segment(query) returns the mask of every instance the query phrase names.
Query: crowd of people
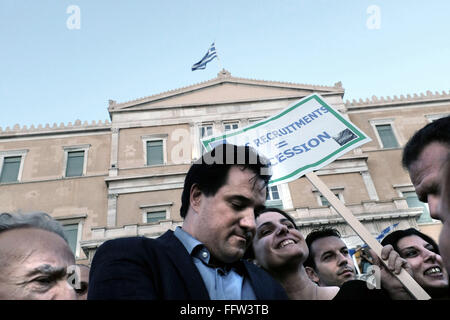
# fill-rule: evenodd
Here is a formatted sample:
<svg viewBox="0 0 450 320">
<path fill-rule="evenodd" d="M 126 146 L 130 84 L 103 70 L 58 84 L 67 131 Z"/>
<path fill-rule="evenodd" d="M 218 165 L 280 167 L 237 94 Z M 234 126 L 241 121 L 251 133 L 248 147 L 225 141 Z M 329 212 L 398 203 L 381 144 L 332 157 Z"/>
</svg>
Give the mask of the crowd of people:
<svg viewBox="0 0 450 320">
<path fill-rule="evenodd" d="M 90 266 L 77 265 L 60 224 L 45 213 L 20 214 L 0 213 L 0 299 L 89 299 L 230 300 L 328 300 L 367 299 L 374 300 L 415 299 L 395 276 L 405 269 L 433 299 L 449 299 L 450 245 L 450 116 L 429 123 L 410 139 L 403 151 L 403 166 L 408 170 L 419 199 L 427 203 L 432 217 L 443 222 L 438 244 L 429 237 L 415 229 L 397 230 L 387 235 L 382 242 L 381 259 L 372 252 L 370 261 L 380 269 L 381 290 L 370 289 L 365 282 L 357 279 L 354 262 L 345 243 L 336 229 L 326 228 L 315 230 L 306 236 L 302 235 L 293 218 L 283 210 L 265 207 L 266 192 L 270 178 L 270 167 L 267 161 L 248 146 L 220 145 L 204 155 L 190 167 L 185 179 L 180 212 L 183 222 L 182 226 L 166 232 L 158 238 L 133 237 L 110 240 L 99 246 Z"/>
</svg>

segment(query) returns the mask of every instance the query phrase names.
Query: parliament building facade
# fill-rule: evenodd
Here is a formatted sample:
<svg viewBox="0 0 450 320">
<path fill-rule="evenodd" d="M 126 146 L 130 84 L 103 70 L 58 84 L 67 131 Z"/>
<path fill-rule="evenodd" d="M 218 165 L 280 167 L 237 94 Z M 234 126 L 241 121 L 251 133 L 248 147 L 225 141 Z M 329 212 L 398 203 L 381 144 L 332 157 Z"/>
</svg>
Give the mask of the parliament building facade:
<svg viewBox="0 0 450 320">
<path fill-rule="evenodd" d="M 426 205 L 419 202 L 408 174 L 401 166 L 402 148 L 415 131 L 437 118 L 450 114 L 450 93 L 430 93 L 381 98 L 374 96 L 369 99 L 349 102 L 343 100 L 345 91 L 340 82 L 330 86 L 309 85 L 236 78 L 223 69 L 217 77 L 205 82 L 127 102 L 109 101 L 110 121 L 76 122 L 67 124 L 24 127 L 17 125 L 0 130 L 0 212 L 46 212 L 63 224 L 72 249 L 80 263 L 89 263 L 99 245 L 109 239 L 130 236 L 156 237 L 167 231 L 183 224 L 180 216 L 181 196 L 185 176 L 192 162 L 201 156 L 203 148 L 200 142 L 202 138 L 246 126 L 278 113 L 292 103 L 315 92 L 370 137 L 372 141 L 353 150 L 316 172 L 329 188 L 353 213 L 375 237 L 388 226 L 399 223 L 398 228 L 414 227 L 437 239 L 442 224 L 430 218 Z M 295 218 L 305 236 L 314 228 L 329 226 L 337 228 L 350 248 L 362 245 L 362 241 L 304 176 L 294 181 L 270 187 L 267 205 L 283 208 Z"/>
</svg>

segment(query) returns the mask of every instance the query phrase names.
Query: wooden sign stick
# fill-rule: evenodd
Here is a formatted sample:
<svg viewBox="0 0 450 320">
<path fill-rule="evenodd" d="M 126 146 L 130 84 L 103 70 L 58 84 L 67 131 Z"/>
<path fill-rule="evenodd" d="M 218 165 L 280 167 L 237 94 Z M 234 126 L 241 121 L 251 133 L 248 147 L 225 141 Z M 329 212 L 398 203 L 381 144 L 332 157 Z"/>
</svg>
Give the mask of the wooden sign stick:
<svg viewBox="0 0 450 320">
<path fill-rule="evenodd" d="M 359 221 L 353 214 L 329 189 L 322 180 L 320 180 L 316 174 L 312 172 L 306 174 L 307 179 L 315 186 L 336 210 L 344 219 L 362 240 L 380 257 L 380 261 L 386 262 L 381 259 L 381 254 L 382 246 Z M 403 285 L 409 292 L 412 295 L 419 300 L 427 300 L 431 298 L 426 292 L 411 276 L 408 272 L 402 269 L 399 275 L 394 274 Z"/>
</svg>

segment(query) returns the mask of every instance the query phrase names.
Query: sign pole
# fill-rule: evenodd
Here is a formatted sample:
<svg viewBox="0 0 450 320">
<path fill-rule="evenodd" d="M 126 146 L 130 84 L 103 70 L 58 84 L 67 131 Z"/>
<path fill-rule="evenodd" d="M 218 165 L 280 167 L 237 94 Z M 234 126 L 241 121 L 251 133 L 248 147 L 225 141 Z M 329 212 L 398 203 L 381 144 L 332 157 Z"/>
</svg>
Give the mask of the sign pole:
<svg viewBox="0 0 450 320">
<path fill-rule="evenodd" d="M 313 172 L 305 174 L 306 178 L 310 181 L 313 186 L 316 187 L 329 202 L 344 219 L 362 240 L 380 257 L 380 261 L 385 261 L 381 259 L 381 254 L 382 246 L 359 221 L 347 207 L 338 199 L 318 176 Z M 399 275 L 394 274 L 397 278 L 409 292 L 411 294 L 418 300 L 427 300 L 431 298 L 426 292 L 411 276 L 408 272 L 402 269 Z"/>
</svg>

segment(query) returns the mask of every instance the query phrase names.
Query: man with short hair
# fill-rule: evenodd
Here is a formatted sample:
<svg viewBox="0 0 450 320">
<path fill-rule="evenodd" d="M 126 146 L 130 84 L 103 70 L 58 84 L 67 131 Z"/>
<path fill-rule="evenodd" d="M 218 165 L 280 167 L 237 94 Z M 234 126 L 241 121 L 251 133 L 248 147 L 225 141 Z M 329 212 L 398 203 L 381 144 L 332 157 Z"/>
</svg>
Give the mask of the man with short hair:
<svg viewBox="0 0 450 320">
<path fill-rule="evenodd" d="M 437 215 L 438 219 L 442 221 L 442 229 L 439 238 L 439 244 L 440 252 L 448 274 L 450 274 L 450 153 L 449 151 L 446 162 L 441 170 L 441 189 L 440 202 L 438 206 L 438 213 Z"/>
<path fill-rule="evenodd" d="M 333 228 L 326 227 L 314 230 L 306 237 L 305 241 L 309 249 L 309 254 L 308 258 L 304 263 L 305 269 L 311 280 L 315 282 L 320 286 L 336 286 L 347 289 L 343 292 L 346 292 L 357 289 L 350 297 L 356 297 L 360 294 L 362 296 L 366 294 L 364 290 L 360 290 L 362 286 L 363 281 L 357 280 L 354 263 L 352 258 L 346 245 L 342 239 L 339 231 Z M 411 267 L 405 259 L 401 258 L 391 245 L 385 245 L 381 252 L 381 256 L 384 260 L 387 266 L 383 266 L 380 259 L 376 256 L 374 252 L 369 251 L 373 264 L 380 268 L 380 282 L 382 289 L 380 294 L 386 295 L 395 300 L 411 299 L 410 295 L 403 286 L 391 273 L 399 274 L 402 268 L 411 273 Z"/>
<path fill-rule="evenodd" d="M 185 178 L 180 213 L 184 220 L 183 224 L 174 231 L 169 230 L 157 239 L 150 239 L 143 237 L 123 238 L 105 242 L 96 252 L 91 267 L 88 299 L 145 299 L 186 300 L 225 299 L 229 300 L 278 299 L 288 299 L 281 286 L 264 271 L 242 258 L 255 233 L 255 212 L 264 207 L 268 182 L 270 178 L 267 163 L 250 148 L 224 144 L 217 147 L 203 156 L 191 166 Z"/>
<path fill-rule="evenodd" d="M 439 201 L 441 185 L 440 180 L 441 177 L 439 172 L 446 160 L 450 149 L 450 116 L 447 116 L 430 123 L 415 133 L 404 147 L 402 161 L 403 167 L 407 169 L 418 196 L 419 200 L 428 204 L 431 217 L 435 219 L 440 219 L 437 213 L 437 205 Z"/>
<path fill-rule="evenodd" d="M 347 247 L 343 240 L 341 239 L 341 235 L 338 230 L 331 228 L 321 228 L 323 229 L 314 230 L 307 236 L 305 240 L 309 249 L 309 255 L 304 264 L 307 273 L 311 280 L 315 282 L 320 286 L 340 286 L 347 281 L 356 279 L 354 263 Z"/>
<path fill-rule="evenodd" d="M 0 300 L 76 300 L 75 289 L 68 283 L 68 268 L 75 264 L 75 259 L 64 235 L 62 226 L 48 215 L 43 213 L 17 214 L 1 213 L 0 218 Z"/>
</svg>

